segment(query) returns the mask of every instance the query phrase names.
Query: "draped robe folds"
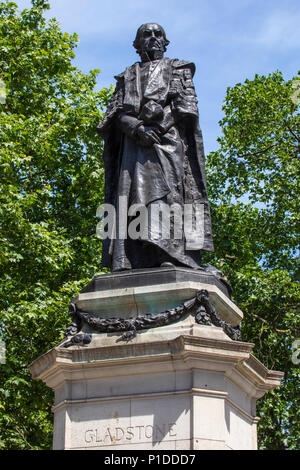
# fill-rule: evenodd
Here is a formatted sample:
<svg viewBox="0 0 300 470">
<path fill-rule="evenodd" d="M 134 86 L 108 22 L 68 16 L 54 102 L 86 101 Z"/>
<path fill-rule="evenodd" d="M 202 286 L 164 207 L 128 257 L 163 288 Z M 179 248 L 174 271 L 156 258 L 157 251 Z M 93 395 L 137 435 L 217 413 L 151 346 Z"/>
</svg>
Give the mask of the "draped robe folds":
<svg viewBox="0 0 300 470">
<path fill-rule="evenodd" d="M 103 119 L 97 127 L 97 132 L 104 138 L 105 192 L 105 202 L 114 206 L 116 210 L 116 238 L 112 237 L 103 241 L 102 265 L 115 270 L 153 267 L 167 261 L 177 265 L 198 268 L 201 264 L 201 250 L 213 251 L 210 214 L 206 186 L 205 163 L 202 136 L 198 121 L 197 101 L 192 79 L 195 69 L 194 63 L 164 58 L 156 61 L 135 64 L 116 77 L 117 81 L 116 89 Z M 183 229 L 181 237 L 175 236 L 173 231 L 176 215 L 171 216 L 170 237 L 164 237 L 163 220 L 151 216 L 154 205 L 162 209 L 176 203 L 184 212 L 184 205 L 189 204 L 193 209 L 191 222 L 195 225 L 195 208 L 198 207 L 198 230 L 187 236 Z M 118 229 L 120 211 L 124 214 L 133 204 L 142 205 L 147 208 L 148 216 L 146 228 L 137 239 L 121 236 Z M 163 114 L 154 119 L 154 123 L 160 131 L 160 143 L 147 147 L 140 145 L 136 137 L 136 131 L 140 125 L 144 124 L 143 110 L 146 103 L 162 106 Z"/>
</svg>

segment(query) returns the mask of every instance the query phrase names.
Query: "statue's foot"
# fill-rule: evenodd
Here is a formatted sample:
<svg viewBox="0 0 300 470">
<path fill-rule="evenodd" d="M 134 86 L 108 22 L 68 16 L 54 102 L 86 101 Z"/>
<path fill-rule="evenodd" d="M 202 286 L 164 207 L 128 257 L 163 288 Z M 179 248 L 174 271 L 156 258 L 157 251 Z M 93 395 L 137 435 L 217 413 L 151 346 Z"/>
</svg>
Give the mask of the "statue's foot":
<svg viewBox="0 0 300 470">
<path fill-rule="evenodd" d="M 173 263 L 169 262 L 164 262 L 159 266 L 162 267 L 175 267 L 175 265 Z"/>
<path fill-rule="evenodd" d="M 211 265 L 202 265 L 201 268 L 203 268 L 205 271 L 210 273 L 214 275 L 224 284 L 225 284 L 228 290 L 230 298 L 232 297 L 233 291 L 233 290 L 228 280 L 227 279 L 221 271 L 215 267 Z"/>
<path fill-rule="evenodd" d="M 128 271 L 133 270 L 130 268 L 121 267 L 123 268 L 118 268 L 112 269 L 113 274 L 114 273 Z"/>
<path fill-rule="evenodd" d="M 215 267 L 211 265 L 201 265 L 200 268 L 217 276 L 218 277 L 223 278 L 224 276 L 222 272 L 218 269 Z"/>
</svg>

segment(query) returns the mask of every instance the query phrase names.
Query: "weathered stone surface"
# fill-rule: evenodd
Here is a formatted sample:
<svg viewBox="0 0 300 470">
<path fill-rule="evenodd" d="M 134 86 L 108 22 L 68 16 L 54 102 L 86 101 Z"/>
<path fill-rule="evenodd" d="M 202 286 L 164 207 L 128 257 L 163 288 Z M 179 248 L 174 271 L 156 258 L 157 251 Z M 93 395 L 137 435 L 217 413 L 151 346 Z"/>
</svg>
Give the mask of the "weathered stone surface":
<svg viewBox="0 0 300 470">
<path fill-rule="evenodd" d="M 194 297 L 197 291 L 204 289 L 208 291 L 211 301 L 221 318 L 231 325 L 236 326 L 241 322 L 243 315 L 241 311 L 231 299 L 228 286 L 214 275 L 204 271 L 185 268 L 172 267 L 168 268 L 156 268 L 144 270 L 134 270 L 127 272 L 107 274 L 94 278 L 73 300 L 82 311 L 95 313 L 104 318 L 119 317 L 128 318 L 146 314 L 156 314 L 175 307 Z"/>
<path fill-rule="evenodd" d="M 85 347 L 74 346 L 68 349 L 58 346 L 34 362 L 30 367 L 33 378 L 42 380 L 55 391 L 55 404 L 53 409 L 55 418 L 54 449 L 174 449 L 256 449 L 256 418 L 255 408 L 256 400 L 269 390 L 279 385 L 282 373 L 270 371 L 251 355 L 253 345 L 220 337 L 216 339 L 216 332 L 219 328 L 187 324 L 181 327 L 181 334 L 171 340 L 172 335 L 163 338 L 158 336 L 155 330 L 151 330 L 144 335 L 140 334 L 128 344 L 102 335 L 93 335 L 92 344 Z"/>
</svg>

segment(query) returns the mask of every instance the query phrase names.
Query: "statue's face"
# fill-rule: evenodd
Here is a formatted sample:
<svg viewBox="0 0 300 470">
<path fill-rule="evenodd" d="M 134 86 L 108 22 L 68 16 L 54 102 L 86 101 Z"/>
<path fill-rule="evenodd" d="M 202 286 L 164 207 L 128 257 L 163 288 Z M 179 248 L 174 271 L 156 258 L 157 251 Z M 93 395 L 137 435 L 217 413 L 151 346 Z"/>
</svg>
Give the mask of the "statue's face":
<svg viewBox="0 0 300 470">
<path fill-rule="evenodd" d="M 165 48 L 165 40 L 163 32 L 160 26 L 156 24 L 149 23 L 145 25 L 145 27 L 140 31 L 139 38 L 139 45 L 140 45 L 139 49 L 145 51 L 149 53 L 154 53 L 152 52 L 160 51 L 164 52 Z"/>
</svg>

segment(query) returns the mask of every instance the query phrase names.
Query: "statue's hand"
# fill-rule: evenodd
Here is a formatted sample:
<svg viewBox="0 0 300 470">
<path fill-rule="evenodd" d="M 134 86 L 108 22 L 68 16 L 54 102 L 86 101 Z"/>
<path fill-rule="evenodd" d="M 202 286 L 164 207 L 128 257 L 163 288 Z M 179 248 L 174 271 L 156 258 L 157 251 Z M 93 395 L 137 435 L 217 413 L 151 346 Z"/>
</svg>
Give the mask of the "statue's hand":
<svg viewBox="0 0 300 470">
<path fill-rule="evenodd" d="M 160 138 L 158 134 L 158 131 L 155 130 L 151 127 L 141 125 L 137 130 L 136 134 L 138 143 L 143 146 L 147 146 L 145 147 L 151 146 L 156 143 L 156 144 L 160 144 Z"/>
</svg>

